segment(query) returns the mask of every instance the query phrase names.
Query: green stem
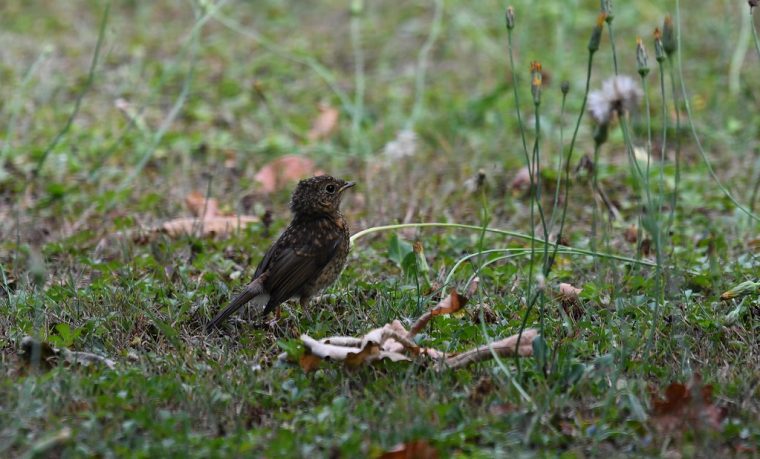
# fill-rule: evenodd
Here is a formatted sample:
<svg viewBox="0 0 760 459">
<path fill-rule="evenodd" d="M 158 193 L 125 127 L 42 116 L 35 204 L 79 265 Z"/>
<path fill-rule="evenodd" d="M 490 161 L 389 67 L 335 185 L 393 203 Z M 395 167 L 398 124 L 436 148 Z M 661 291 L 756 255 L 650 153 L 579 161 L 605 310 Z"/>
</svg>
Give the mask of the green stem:
<svg viewBox="0 0 760 459">
<path fill-rule="evenodd" d="M 552 207 L 552 213 L 549 225 L 550 231 L 552 231 L 556 222 L 557 212 L 556 213 L 559 201 L 559 195 L 561 186 L 562 170 L 562 161 L 563 157 L 562 153 L 562 149 L 564 145 L 564 119 L 566 99 L 566 93 L 563 92 L 560 112 L 559 135 L 559 142 L 560 150 L 558 156 L 557 173 L 557 177 Z"/>
<path fill-rule="evenodd" d="M 613 34 L 612 20 L 608 20 L 607 25 L 608 33 L 610 41 L 611 49 L 613 60 L 613 64 L 614 72 L 617 77 L 618 73 L 618 67 L 616 51 L 615 42 Z"/>
<path fill-rule="evenodd" d="M 694 123 L 688 95 L 683 77 L 683 69 L 680 49 L 676 50 L 678 67 L 678 71 L 681 93 L 683 97 L 689 125 L 699 153 L 712 179 L 727 198 L 741 211 L 756 221 L 760 221 L 760 217 L 739 202 L 733 195 L 722 183 L 713 168 L 702 145 Z M 681 39 L 680 14 L 680 0 L 676 0 L 676 34 L 678 47 L 680 48 Z"/>
<path fill-rule="evenodd" d="M 364 55 L 362 45 L 361 22 L 362 12 L 360 11 L 352 14 L 350 22 L 350 36 L 354 59 L 354 69 L 355 89 L 353 105 L 350 142 L 350 150 L 354 155 L 358 152 L 361 139 L 361 124 L 363 116 L 365 88 L 364 59 Z"/>
<path fill-rule="evenodd" d="M 676 144 L 675 155 L 675 175 L 674 188 L 671 200 L 671 210 L 669 220 L 668 229 L 672 228 L 675 220 L 680 182 L 680 168 L 681 146 L 681 138 L 680 134 L 681 128 L 681 123 L 679 102 L 674 71 L 674 66 L 673 62 L 669 57 L 669 76 L 671 83 L 671 91 L 673 99 L 676 117 L 676 123 L 674 132 Z M 665 153 L 663 144 L 663 158 Z M 662 89 L 664 95 L 664 86 Z M 664 132 L 663 137 L 666 137 Z"/>
<path fill-rule="evenodd" d="M 95 76 L 95 70 L 97 66 L 104 37 L 110 9 L 110 2 L 106 4 L 101 21 L 99 32 L 93 56 L 86 81 L 82 89 L 77 96 L 73 110 L 62 128 L 48 145 L 39 160 L 33 173 L 35 176 L 39 175 L 44 164 L 51 151 L 57 146 L 62 139 L 68 132 L 79 112 L 84 97 L 92 86 Z"/>
<path fill-rule="evenodd" d="M 513 53 L 512 30 L 508 28 L 508 46 L 510 66 L 510 71 L 512 79 L 513 91 L 515 102 L 515 108 L 525 159 L 531 173 L 529 175 L 531 189 L 533 185 L 533 181 L 532 172 L 530 168 L 530 160 L 528 152 L 524 125 L 522 119 L 519 100 L 517 80 L 514 63 Z"/>
<path fill-rule="evenodd" d="M 760 57 L 760 40 L 758 37 L 758 33 L 754 23 L 754 10 L 756 9 L 751 7 L 750 12 L 749 19 L 751 26 L 755 48 L 758 54 L 758 57 Z"/>
<path fill-rule="evenodd" d="M 436 0 L 435 3 L 434 15 L 429 33 L 427 38 L 420 49 L 417 60 L 417 68 L 415 82 L 415 99 L 411 114 L 407 122 L 406 128 L 411 129 L 415 123 L 420 117 L 424 103 L 424 95 L 429 55 L 440 33 L 444 8 L 442 0 Z"/>
<path fill-rule="evenodd" d="M 598 181 L 601 144 L 595 141 L 592 185 L 594 196 L 592 212 L 591 238 L 590 243 L 590 247 L 592 251 L 597 251 L 597 229 L 599 217 L 599 208 L 598 201 L 601 197 L 599 189 Z"/>
<path fill-rule="evenodd" d="M 569 146 L 565 163 L 565 186 L 563 206 L 560 222 L 560 227 L 557 236 L 554 252 L 549 263 L 549 269 L 553 263 L 559 244 L 562 238 L 569 200 L 569 191 L 570 183 L 569 179 L 570 171 L 570 166 L 575 144 L 579 130 L 580 124 L 584 114 L 590 88 L 590 81 L 592 70 L 594 52 L 590 50 L 588 59 L 586 80 L 584 93 L 581 107 L 571 141 Z"/>
<path fill-rule="evenodd" d="M 483 231 L 483 226 L 449 223 L 429 222 L 431 223 L 412 223 L 388 225 L 372 227 L 358 232 L 351 236 L 350 240 L 352 247 L 357 240 L 374 233 L 380 232 L 397 230 L 407 228 L 450 228 Z M 612 254 L 594 252 L 586 249 L 565 246 L 561 245 L 562 249 L 566 249 L 573 250 L 575 253 L 607 259 L 611 259 L 643 266 L 656 266 L 653 262 Z M 532 240 L 530 236 L 523 233 L 488 227 L 484 231 L 491 233 L 512 237 L 525 240 Z M 535 238 L 535 241 L 540 244 L 553 244 L 540 238 Z M 555 243 L 555 250 L 559 250 L 560 244 Z"/>
<path fill-rule="evenodd" d="M 38 69 L 44 60 L 51 54 L 51 50 L 43 50 L 26 72 L 19 87 L 14 90 L 14 95 L 11 103 L 8 108 L 10 113 L 9 120 L 6 129 L 2 151 L 0 151 L 0 168 L 5 162 L 5 160 L 9 154 L 12 140 L 16 126 L 18 115 L 22 105 L 21 101 L 26 91 L 27 86 Z"/>
</svg>

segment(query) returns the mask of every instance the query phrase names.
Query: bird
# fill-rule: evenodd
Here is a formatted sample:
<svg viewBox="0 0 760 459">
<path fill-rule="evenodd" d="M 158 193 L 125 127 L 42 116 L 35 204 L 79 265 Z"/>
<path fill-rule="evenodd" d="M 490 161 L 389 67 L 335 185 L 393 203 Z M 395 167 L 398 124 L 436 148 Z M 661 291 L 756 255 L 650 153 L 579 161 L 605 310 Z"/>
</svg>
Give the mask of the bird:
<svg viewBox="0 0 760 459">
<path fill-rule="evenodd" d="M 212 331 L 230 316 L 250 301 L 259 309 L 263 306 L 262 317 L 289 299 L 297 296 L 303 309 L 307 306 L 311 297 L 334 282 L 344 268 L 349 250 L 349 226 L 340 210 L 341 199 L 345 191 L 354 186 L 355 182 L 347 181 L 327 175 L 321 175 L 299 181 L 291 197 L 289 206 L 292 214 L 292 221 L 276 241 L 269 248 L 258 265 L 252 279 L 234 299 L 206 325 L 206 332 Z"/>
</svg>

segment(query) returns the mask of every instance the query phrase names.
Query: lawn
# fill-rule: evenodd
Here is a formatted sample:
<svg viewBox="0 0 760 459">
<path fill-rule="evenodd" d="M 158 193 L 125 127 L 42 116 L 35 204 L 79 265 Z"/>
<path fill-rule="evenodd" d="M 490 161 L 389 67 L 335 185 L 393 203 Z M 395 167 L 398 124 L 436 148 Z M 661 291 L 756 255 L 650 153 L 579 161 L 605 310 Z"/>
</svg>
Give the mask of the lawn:
<svg viewBox="0 0 760 459">
<path fill-rule="evenodd" d="M 0 332 L 0 456 L 7 457 L 707 457 L 760 456 L 760 232 L 760 45 L 748 2 L 615 1 L 601 17 L 599 1 L 513 2 L 510 16 L 505 2 L 448 0 L 394 2 L 262 0 L 68 1 L 4 0 L 0 5 Z M 203 326 L 249 281 L 265 251 L 290 221 L 288 202 L 297 178 L 325 172 L 358 183 L 343 199 L 342 210 L 355 236 L 345 271 L 306 311 L 293 300 L 265 321 L 246 310 L 214 333 Z M 503 356 L 454 368 L 409 349 L 410 361 L 308 362 L 301 336 L 360 336 L 397 319 L 406 329 L 454 290 L 468 297 L 462 310 L 435 316 L 414 338 L 414 345 L 454 354 L 534 329 L 538 335 L 523 357 Z M 204 222 L 221 215 L 234 225 L 210 231 Z"/>
</svg>

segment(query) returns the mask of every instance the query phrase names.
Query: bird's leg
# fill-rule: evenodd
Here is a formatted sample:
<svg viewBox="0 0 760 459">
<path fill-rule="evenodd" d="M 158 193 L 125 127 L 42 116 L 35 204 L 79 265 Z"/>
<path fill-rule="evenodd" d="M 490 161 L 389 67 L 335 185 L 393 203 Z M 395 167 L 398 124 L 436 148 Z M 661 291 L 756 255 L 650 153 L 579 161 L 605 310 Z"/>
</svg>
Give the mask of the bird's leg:
<svg viewBox="0 0 760 459">
<path fill-rule="evenodd" d="M 309 309 L 310 296 L 302 296 L 299 298 L 299 302 L 301 307 L 302 313 L 308 321 L 313 323 L 315 321 L 314 320 Z"/>
</svg>

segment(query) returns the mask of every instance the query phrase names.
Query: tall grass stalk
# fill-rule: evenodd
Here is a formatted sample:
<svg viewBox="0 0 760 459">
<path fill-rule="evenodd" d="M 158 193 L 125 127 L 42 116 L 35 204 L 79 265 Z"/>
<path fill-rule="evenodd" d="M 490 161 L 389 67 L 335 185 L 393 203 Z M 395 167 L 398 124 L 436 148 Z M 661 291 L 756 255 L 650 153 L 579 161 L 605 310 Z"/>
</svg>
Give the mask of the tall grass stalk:
<svg viewBox="0 0 760 459">
<path fill-rule="evenodd" d="M 760 39 L 758 35 L 757 29 L 754 22 L 754 11 L 756 7 L 750 6 L 749 22 L 750 22 L 753 38 L 754 45 L 759 57 L 760 57 Z"/>
<path fill-rule="evenodd" d="M 535 79 L 531 83 L 533 87 L 535 137 L 533 151 L 533 164 L 536 172 L 535 187 L 532 193 L 538 211 L 544 239 L 548 241 L 549 237 L 546 220 L 542 204 L 542 189 L 540 169 L 540 151 L 541 139 L 540 106 L 541 80 L 536 83 Z M 545 291 L 544 286 L 539 286 L 538 290 L 540 303 L 540 332 L 543 337 L 545 334 Z M 544 264 L 543 269 L 544 283 L 549 270 L 548 265 L 549 260 L 548 255 L 549 244 L 543 244 L 543 260 Z M 535 246 L 535 237 L 531 242 L 531 250 L 530 279 L 534 278 L 532 274 L 533 269 Z M 535 234 L 534 223 L 531 222 L 532 227 L 531 234 Z M 538 78 L 540 77 L 541 69 L 536 70 Z M 530 288 L 527 293 L 530 294 Z"/>
<path fill-rule="evenodd" d="M 517 79 L 517 73 L 515 70 L 513 46 L 513 34 L 514 20 L 513 11 L 510 6 L 507 11 L 507 28 L 508 50 L 513 91 L 513 96 L 515 104 L 515 111 L 518 123 L 525 162 L 528 169 L 530 197 L 530 224 L 531 247 L 533 250 L 533 243 L 535 236 L 535 204 L 536 176 L 540 172 L 535 168 L 528 151 L 525 128 L 520 107 L 520 102 Z M 529 270 L 527 286 L 528 296 L 532 290 L 534 254 L 531 249 L 532 255 L 529 264 Z M 512 13 L 512 23 L 509 17 Z"/>
<path fill-rule="evenodd" d="M 50 55 L 53 50 L 45 49 L 39 55 L 27 70 L 24 75 L 21 82 L 8 106 L 9 115 L 2 149 L 0 152 L 0 169 L 10 153 L 11 143 L 17 123 L 18 115 L 20 110 L 23 105 L 22 101 L 26 92 L 26 88 L 41 65 Z M 0 178 L 2 175 L 2 170 L 0 170 Z"/>
<path fill-rule="evenodd" d="M 360 153 L 364 154 L 366 150 L 359 145 L 363 145 L 361 138 L 361 125 L 363 117 L 366 80 L 365 77 L 364 54 L 362 43 L 362 18 L 364 14 L 364 9 L 363 0 L 353 0 L 351 7 L 350 32 L 350 38 L 354 61 L 354 83 L 355 88 L 354 93 L 353 110 L 351 114 L 351 123 L 350 150 L 352 154 Z"/>
<path fill-rule="evenodd" d="M 682 145 L 680 131 L 681 133 L 681 119 L 680 106 L 674 69 L 675 65 L 671 57 L 668 57 L 669 78 L 671 85 L 671 91 L 675 112 L 676 119 L 674 132 L 675 140 L 675 145 L 674 164 L 675 168 L 674 181 L 674 187 L 671 200 L 669 220 L 668 223 L 668 233 L 675 222 L 677 211 L 678 197 L 680 186 L 681 164 L 681 147 Z M 663 156 L 665 151 L 663 146 Z M 664 132 L 663 136 L 667 135 Z"/>
<path fill-rule="evenodd" d="M 424 223 L 410 223 L 379 226 L 368 228 L 358 232 L 350 237 L 350 242 L 352 246 L 360 239 L 375 233 L 387 231 L 394 231 L 409 228 L 438 228 L 461 229 L 473 231 L 483 231 L 483 226 L 453 223 L 433 222 L 426 222 Z M 595 252 L 586 249 L 575 247 L 562 246 L 562 249 L 571 251 L 576 254 L 597 257 L 629 263 L 641 266 L 656 266 L 651 262 L 614 254 Z M 490 233 L 529 241 L 532 239 L 529 235 L 513 231 L 496 228 L 488 227 L 484 230 Z M 540 238 L 535 238 L 536 243 L 543 244 L 554 245 L 557 252 L 560 250 L 559 246 L 556 242 L 552 243 Z"/>
<path fill-rule="evenodd" d="M 426 80 L 426 75 L 430 53 L 440 34 L 444 8 L 443 0 L 436 0 L 434 4 L 434 11 L 429 33 L 418 54 L 415 78 L 415 98 L 413 107 L 405 128 L 411 130 L 421 115 L 424 105 L 424 99 Z"/>
<path fill-rule="evenodd" d="M 42 153 L 33 172 L 35 176 L 39 175 L 50 153 L 60 142 L 70 129 L 79 112 L 84 97 L 88 93 L 94 82 L 96 69 L 105 35 L 106 26 L 108 22 L 110 9 L 110 2 L 108 2 L 104 8 L 94 52 L 93 55 L 86 80 L 75 101 L 74 107 L 63 127 L 58 132 Z"/>
<path fill-rule="evenodd" d="M 564 123 L 567 93 L 567 88 L 569 85 L 568 83 L 566 88 L 562 90 L 562 96 L 560 112 L 559 133 L 559 148 L 557 165 L 555 189 L 549 226 L 549 233 L 553 231 L 556 221 L 557 215 L 557 211 L 559 204 L 559 197 L 562 179 L 563 153 L 562 149 L 564 144 Z M 564 86 L 567 83 L 563 83 Z"/>
</svg>

